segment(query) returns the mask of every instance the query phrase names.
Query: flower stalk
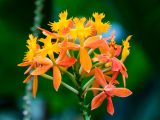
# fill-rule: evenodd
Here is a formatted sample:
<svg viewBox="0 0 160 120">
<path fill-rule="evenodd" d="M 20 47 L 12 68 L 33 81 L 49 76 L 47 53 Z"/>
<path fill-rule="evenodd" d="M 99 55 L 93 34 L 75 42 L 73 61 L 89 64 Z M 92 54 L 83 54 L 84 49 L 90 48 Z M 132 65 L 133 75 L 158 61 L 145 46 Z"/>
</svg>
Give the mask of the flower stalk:
<svg viewBox="0 0 160 120">
<path fill-rule="evenodd" d="M 18 66 L 29 66 L 27 70 L 23 73 L 28 74 L 28 77 L 22 82 L 26 83 L 30 82 L 33 77 L 32 94 L 35 98 L 37 92 L 38 82 L 38 77 L 40 76 L 46 79 L 51 80 L 53 84 L 53 88 L 58 92 L 59 88 L 61 85 L 72 92 L 78 97 L 79 101 L 80 109 L 83 115 L 84 120 L 90 120 L 91 118 L 90 112 L 95 109 L 99 107 L 106 98 L 107 102 L 107 111 L 110 115 L 114 115 L 114 107 L 112 101 L 112 96 L 122 97 L 126 97 L 132 94 L 130 90 L 126 88 L 126 81 L 125 81 L 128 76 L 127 70 L 124 64 L 124 60 L 125 61 L 130 52 L 129 48 L 130 48 L 129 42 L 132 36 L 127 37 L 123 42 L 123 45 L 118 45 L 115 41 L 115 37 L 114 32 L 107 38 L 102 38 L 102 33 L 107 32 L 110 28 L 110 22 L 102 22 L 102 19 L 106 16 L 102 13 L 93 13 L 93 19 L 88 20 L 84 17 L 78 18 L 79 17 L 68 18 L 68 14 L 67 10 L 60 13 L 58 21 L 49 22 L 52 32 L 39 27 L 41 22 L 40 10 L 42 10 L 41 6 L 35 13 L 35 23 L 33 29 L 33 36 L 31 33 L 27 42 L 27 46 L 28 50 L 26 53 L 22 63 L 18 64 Z M 88 105 L 87 94 L 88 90 L 93 92 L 93 98 Z M 119 80 L 117 79 L 119 74 L 121 74 L 124 85 L 123 87 L 118 87 Z M 69 83 L 65 83 L 62 74 L 66 75 L 71 81 Z M 52 76 L 45 74 L 50 70 L 53 72 Z M 38 37 L 38 34 L 41 31 L 45 37 Z M 36 5 L 40 5 L 40 2 L 36 2 Z M 74 83 L 74 88 L 71 83 L 71 82 Z M 121 59 L 118 58 L 121 54 Z M 35 26 L 37 28 L 35 31 Z M 38 30 L 39 32 L 35 32 Z"/>
<path fill-rule="evenodd" d="M 74 93 L 78 95 L 79 93 L 77 90 L 69 85 L 62 81 L 61 83 L 64 87 L 68 89 Z M 53 77 L 49 75 L 45 74 L 43 74 L 40 76 L 49 80 L 53 80 Z"/>
</svg>

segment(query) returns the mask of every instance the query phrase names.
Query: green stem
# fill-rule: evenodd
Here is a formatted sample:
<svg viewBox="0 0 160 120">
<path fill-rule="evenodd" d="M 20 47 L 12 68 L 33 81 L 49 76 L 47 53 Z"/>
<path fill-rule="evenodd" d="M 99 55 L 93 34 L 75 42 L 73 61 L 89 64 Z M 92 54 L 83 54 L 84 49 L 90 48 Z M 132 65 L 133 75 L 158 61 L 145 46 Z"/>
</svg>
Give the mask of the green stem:
<svg viewBox="0 0 160 120">
<path fill-rule="evenodd" d="M 61 83 L 64 87 L 68 89 L 74 93 L 78 95 L 79 93 L 76 89 L 65 83 L 66 82 L 61 81 Z M 49 80 L 53 80 L 53 77 L 49 75 L 45 74 L 41 74 L 43 75 L 39 75 Z"/>
<path fill-rule="evenodd" d="M 61 82 L 62 85 L 74 93 L 78 95 L 80 93 L 78 91 L 69 85 L 63 82 Z"/>
<path fill-rule="evenodd" d="M 82 95 L 82 96 L 86 95 L 84 94 L 87 93 L 87 92 L 92 90 L 103 91 L 103 89 L 101 88 L 89 88 L 85 90 Z"/>
<path fill-rule="evenodd" d="M 92 68 L 103 65 L 105 63 L 99 62 L 95 64 L 92 66 Z"/>
<path fill-rule="evenodd" d="M 67 74 L 67 75 L 78 88 L 79 86 L 75 78 L 75 76 L 63 68 L 61 67 L 58 68 L 63 72 Z"/>
<path fill-rule="evenodd" d="M 90 49 L 88 52 L 89 56 L 94 50 L 94 49 Z"/>
<path fill-rule="evenodd" d="M 82 88 L 82 90 L 84 90 L 91 85 L 93 81 L 95 78 L 94 76 L 92 77 L 91 78 Z"/>
<path fill-rule="evenodd" d="M 82 89 L 80 87 L 78 97 L 79 101 L 80 109 L 82 113 L 84 120 L 90 120 L 91 115 L 90 117 L 89 113 L 89 107 L 90 106 L 86 105 L 85 97 L 87 96 L 82 95 L 83 93 Z"/>
</svg>

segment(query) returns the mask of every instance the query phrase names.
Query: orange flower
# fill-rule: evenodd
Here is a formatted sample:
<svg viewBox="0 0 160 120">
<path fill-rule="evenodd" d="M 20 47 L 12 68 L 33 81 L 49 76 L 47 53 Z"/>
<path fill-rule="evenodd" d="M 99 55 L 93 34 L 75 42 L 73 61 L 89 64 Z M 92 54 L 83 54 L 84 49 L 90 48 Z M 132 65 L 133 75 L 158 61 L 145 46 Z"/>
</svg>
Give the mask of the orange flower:
<svg viewBox="0 0 160 120">
<path fill-rule="evenodd" d="M 70 42 L 64 41 L 60 46 L 60 52 L 58 58 L 57 57 L 53 66 L 53 85 L 56 91 L 58 91 L 59 87 L 61 83 L 62 77 L 61 78 L 61 73 L 59 67 L 63 67 L 67 68 L 72 66 L 76 61 L 77 60 L 73 57 L 68 57 L 66 53 L 68 49 L 76 49 L 80 47 L 74 44 L 70 44 Z"/>
<path fill-rule="evenodd" d="M 97 48 L 103 44 L 103 38 L 102 40 L 100 36 L 92 36 L 94 37 L 90 37 L 85 40 L 83 44 L 84 45 L 80 47 L 80 62 L 82 66 L 82 67 L 85 71 L 89 73 L 92 67 L 92 62 L 90 57 L 86 49 L 86 48 L 90 48 L 94 49 Z"/>
<path fill-rule="evenodd" d="M 111 115 L 115 114 L 114 113 L 114 108 L 112 100 L 112 97 L 115 96 L 122 97 L 126 97 L 132 94 L 132 93 L 129 89 L 125 88 L 116 88 L 111 82 L 108 84 L 107 84 L 104 76 L 101 70 L 97 68 L 95 70 L 95 76 L 98 83 L 103 87 L 103 91 L 97 95 L 92 99 L 91 106 L 91 110 L 98 108 L 103 102 L 106 97 L 108 101 L 107 106 L 107 112 Z M 112 76 L 112 81 L 114 81 L 116 79 L 117 75 L 116 74 Z"/>
<path fill-rule="evenodd" d="M 26 61 L 22 63 L 18 64 L 18 66 L 29 66 L 29 67 L 25 72 L 24 74 L 26 74 L 30 72 L 29 76 L 23 81 L 23 83 L 27 83 L 30 79 L 31 80 L 32 75 L 34 77 L 33 80 L 33 84 L 32 93 L 35 98 L 38 86 L 38 80 L 37 76 L 40 75 L 41 75 L 48 71 L 52 66 L 53 65 L 51 60 L 47 58 L 43 58 L 39 56 L 36 57 L 34 57 L 33 60 L 29 61 Z"/>
<path fill-rule="evenodd" d="M 122 62 L 122 61 L 117 59 L 116 57 L 120 55 L 121 51 L 121 46 L 116 44 L 114 38 L 114 34 L 113 32 L 111 36 L 110 39 L 111 37 L 111 41 L 109 44 L 108 42 L 104 40 L 102 46 L 99 47 L 101 52 L 101 54 L 97 55 L 99 54 L 95 55 L 95 58 L 94 56 L 93 61 L 98 61 L 104 63 L 106 63 L 106 66 L 110 66 L 112 67 L 111 71 L 116 72 L 121 72 L 123 80 L 124 86 L 126 86 L 126 80 L 124 79 L 128 78 L 127 70 L 123 63 Z"/>
<path fill-rule="evenodd" d="M 86 92 L 93 91 L 94 97 L 91 102 L 91 110 L 98 108 L 102 104 L 105 98 L 107 101 L 107 111 L 110 115 L 114 115 L 114 108 L 112 100 L 112 97 L 116 96 L 121 97 L 126 97 L 132 94 L 132 93 L 129 89 L 125 88 L 126 84 L 125 79 L 128 77 L 127 70 L 123 63 L 128 55 L 130 54 L 129 47 L 130 49 L 129 41 L 132 36 L 128 36 L 124 42 L 123 40 L 123 48 L 115 42 L 115 35 L 113 31 L 110 36 L 106 38 L 102 38 L 102 33 L 108 31 L 111 26 L 109 22 L 102 22 L 106 14 L 100 13 L 93 13 L 93 21 L 90 17 L 88 21 L 85 17 L 77 18 L 79 17 L 68 18 L 68 14 L 67 10 L 60 13 L 58 21 L 50 22 L 48 26 L 51 26 L 51 32 L 42 28 L 38 27 L 42 32 L 45 36 L 42 38 L 35 37 L 31 33 L 27 42 L 27 46 L 28 50 L 26 53 L 22 63 L 18 64 L 18 66 L 28 66 L 28 67 L 24 74 L 29 74 L 23 82 L 26 83 L 30 80 L 34 80 L 33 81 L 32 93 L 35 98 L 37 92 L 38 86 L 38 77 L 39 75 L 47 79 L 52 80 L 53 87 L 57 92 L 61 84 L 65 87 L 70 90 L 74 93 L 79 96 L 82 101 L 85 101 L 86 97 L 87 97 Z M 69 84 L 62 81 L 62 74 L 64 73 L 71 79 L 75 86 L 73 87 Z M 117 80 L 119 73 L 121 74 L 123 79 L 124 87 L 115 87 L 119 83 Z M 53 77 L 44 73 L 51 69 L 52 71 Z M 122 58 L 119 60 L 120 53 Z M 91 78 L 87 81 L 86 77 Z M 86 106 L 85 103 L 82 107 Z"/>
</svg>

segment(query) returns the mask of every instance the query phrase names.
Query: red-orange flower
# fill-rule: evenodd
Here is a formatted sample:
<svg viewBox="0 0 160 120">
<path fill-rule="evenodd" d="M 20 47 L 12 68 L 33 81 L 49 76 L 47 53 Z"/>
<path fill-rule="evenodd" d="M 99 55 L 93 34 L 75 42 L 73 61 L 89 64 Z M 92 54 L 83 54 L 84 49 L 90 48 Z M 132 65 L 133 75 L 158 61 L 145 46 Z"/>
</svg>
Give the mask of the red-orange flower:
<svg viewBox="0 0 160 120">
<path fill-rule="evenodd" d="M 101 105 L 105 98 L 106 98 L 108 102 L 107 105 L 107 112 L 111 115 L 115 114 L 114 113 L 114 108 L 113 104 L 112 99 L 113 96 L 124 97 L 126 97 L 132 94 L 132 93 L 129 89 L 125 88 L 116 88 L 112 83 L 111 81 L 109 84 L 107 84 L 104 76 L 101 70 L 97 68 L 95 70 L 95 75 L 96 79 L 101 86 L 103 87 L 103 91 L 97 95 L 92 99 L 91 108 L 92 110 L 97 108 Z M 117 75 L 116 74 L 118 73 L 115 73 L 112 77 L 112 81 L 114 81 L 116 79 Z"/>
</svg>

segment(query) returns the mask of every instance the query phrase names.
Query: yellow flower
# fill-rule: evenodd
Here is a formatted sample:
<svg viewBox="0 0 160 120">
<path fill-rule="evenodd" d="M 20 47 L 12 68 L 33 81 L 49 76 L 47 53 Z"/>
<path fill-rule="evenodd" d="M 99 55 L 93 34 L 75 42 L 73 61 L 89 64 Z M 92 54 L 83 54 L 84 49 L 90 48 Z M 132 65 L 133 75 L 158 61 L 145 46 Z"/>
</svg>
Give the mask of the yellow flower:
<svg viewBox="0 0 160 120">
<path fill-rule="evenodd" d="M 59 14 L 59 18 L 60 18 L 58 22 L 52 22 L 54 23 L 50 22 L 49 24 L 51 27 L 52 31 L 58 32 L 61 36 L 64 31 L 64 29 L 68 28 L 70 25 L 72 21 L 70 20 L 72 19 L 67 19 L 68 11 L 67 13 L 67 9 L 66 11 L 62 12 Z"/>
<path fill-rule="evenodd" d="M 56 61 L 54 59 L 54 54 L 52 53 L 57 53 L 58 54 L 60 50 L 60 48 L 57 42 L 56 43 L 52 43 L 51 39 L 52 41 L 51 36 L 47 36 L 45 39 L 43 38 L 40 39 L 40 43 L 41 41 L 44 45 L 42 49 L 41 48 L 40 53 L 42 57 L 46 57 L 47 55 L 48 54 L 52 61 Z"/>
<path fill-rule="evenodd" d="M 80 42 L 80 45 L 83 46 L 84 38 L 88 37 L 91 33 L 92 31 L 91 32 L 91 27 L 85 27 L 85 23 L 86 19 L 85 17 L 81 18 L 80 19 L 78 18 L 74 18 L 73 20 L 75 24 L 75 29 L 71 29 L 70 33 L 73 38 L 74 39 L 79 38 Z"/>
<path fill-rule="evenodd" d="M 24 59 L 24 61 L 31 61 L 33 58 L 34 57 L 37 55 L 38 45 L 36 42 L 37 41 L 37 37 L 35 37 L 31 34 L 30 33 L 29 38 L 27 41 L 27 45 L 28 43 L 27 48 L 30 50 L 26 52 Z"/>
<path fill-rule="evenodd" d="M 97 31 L 98 36 L 99 35 L 103 33 L 103 32 L 107 32 L 109 30 L 110 26 L 111 25 L 107 22 L 108 23 L 102 23 L 102 20 L 105 16 L 105 14 L 101 13 L 100 14 L 96 12 L 97 13 L 93 13 L 93 16 L 95 20 L 95 22 L 93 22 L 94 25 Z"/>
<path fill-rule="evenodd" d="M 129 54 L 130 52 L 129 47 L 130 49 L 129 40 L 130 40 L 132 36 L 131 35 L 127 37 L 125 41 L 123 41 L 123 46 L 125 47 L 123 47 L 121 60 L 124 62 L 126 58 Z"/>
</svg>

